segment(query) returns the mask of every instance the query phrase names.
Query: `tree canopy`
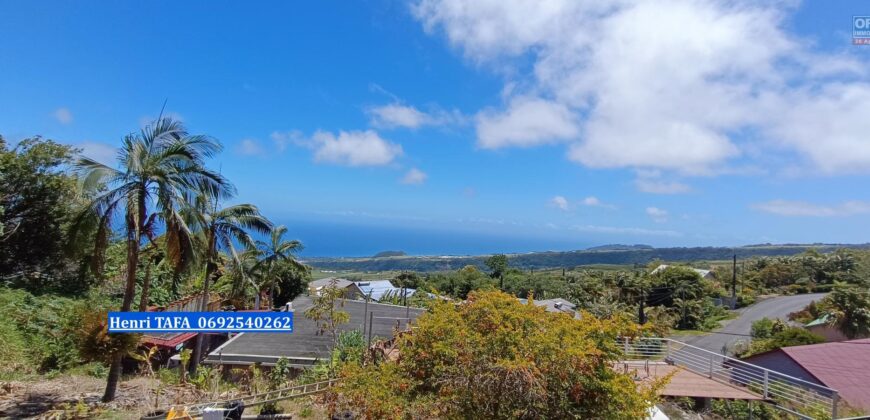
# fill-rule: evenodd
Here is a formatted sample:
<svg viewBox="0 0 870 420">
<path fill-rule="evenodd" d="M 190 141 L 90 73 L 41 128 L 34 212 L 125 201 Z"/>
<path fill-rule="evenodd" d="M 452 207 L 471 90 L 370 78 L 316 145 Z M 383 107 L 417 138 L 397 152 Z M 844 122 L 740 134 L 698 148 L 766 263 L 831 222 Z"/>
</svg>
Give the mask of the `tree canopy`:
<svg viewBox="0 0 870 420">
<path fill-rule="evenodd" d="M 430 311 L 419 318 L 413 332 L 399 337 L 398 344 L 401 354 L 398 361 L 363 366 L 349 365 L 342 372 L 344 380 L 334 396 L 336 407 L 351 409 L 366 418 L 410 418 L 425 417 L 462 418 L 572 418 L 629 419 L 644 418 L 655 397 L 654 388 L 636 385 L 630 376 L 616 371 L 612 364 L 620 358 L 616 338 L 621 335 L 636 335 L 642 329 L 626 318 L 597 319 L 585 312 L 582 323 L 567 315 L 550 313 L 532 304 L 522 304 L 512 296 L 498 291 L 476 291 L 469 294 L 467 302 L 460 305 L 436 300 Z"/>
<path fill-rule="evenodd" d="M 11 149 L 0 135 L 0 222 L 0 278 L 13 285 L 19 285 L 35 293 L 42 293 L 51 291 L 75 293 L 87 288 L 79 281 L 77 260 L 67 252 L 67 232 L 79 204 L 75 178 L 66 171 L 73 160 L 76 151 L 71 147 L 38 137 L 24 139 Z"/>
</svg>

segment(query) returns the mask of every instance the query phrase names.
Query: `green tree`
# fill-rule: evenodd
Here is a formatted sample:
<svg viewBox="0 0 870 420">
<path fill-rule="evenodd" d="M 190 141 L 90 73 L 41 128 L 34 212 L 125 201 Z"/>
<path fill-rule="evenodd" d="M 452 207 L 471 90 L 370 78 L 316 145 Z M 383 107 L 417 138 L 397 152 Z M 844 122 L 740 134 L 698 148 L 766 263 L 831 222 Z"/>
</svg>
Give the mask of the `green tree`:
<svg viewBox="0 0 870 420">
<path fill-rule="evenodd" d="M 252 290 L 254 297 L 254 308 L 260 308 L 260 293 L 261 289 L 259 263 L 260 251 L 254 247 L 246 248 L 240 251 L 231 243 L 228 250 L 227 267 L 217 285 L 217 289 L 229 297 L 236 307 L 241 309 L 248 308 L 248 292 Z"/>
<path fill-rule="evenodd" d="M 68 230 L 80 204 L 75 178 L 66 170 L 73 161 L 76 151 L 70 147 L 37 137 L 23 140 L 11 149 L 0 135 L 0 223 L 0 277 L 15 286 L 23 287 L 35 293 L 57 292 L 80 293 L 88 288 L 76 258 L 78 247 L 67 247 Z"/>
<path fill-rule="evenodd" d="M 392 283 L 398 287 L 403 288 L 411 288 L 418 289 L 421 285 L 421 278 L 414 272 L 408 271 L 404 271 L 396 275 Z"/>
<path fill-rule="evenodd" d="M 491 277 L 495 279 L 499 279 L 500 283 L 500 288 L 503 288 L 503 278 L 508 266 L 507 257 L 503 254 L 496 254 L 487 258 L 484 263 L 490 269 L 491 273 L 490 272 Z"/>
<path fill-rule="evenodd" d="M 256 241 L 261 254 L 261 259 L 258 268 L 263 270 L 266 280 L 269 284 L 269 298 L 274 308 L 275 302 L 275 297 L 274 293 L 277 280 L 276 273 L 280 263 L 285 263 L 295 266 L 298 270 L 303 271 L 306 269 L 304 265 L 298 262 L 295 258 L 295 253 L 301 251 L 303 247 L 302 243 L 297 240 L 286 240 L 284 237 L 288 230 L 286 226 L 281 225 L 273 228 L 268 242 L 264 241 Z"/>
<path fill-rule="evenodd" d="M 805 345 L 821 343 L 825 341 L 823 337 L 814 334 L 804 328 L 796 327 L 786 327 L 781 330 L 772 334 L 769 338 L 754 339 L 745 353 L 739 356 L 745 357 L 785 347 Z"/>
<path fill-rule="evenodd" d="M 191 231 L 185 222 L 181 209 L 188 207 L 187 199 L 199 193 L 218 198 L 229 195 L 233 188 L 220 175 L 205 168 L 203 161 L 221 150 L 220 144 L 210 136 L 190 135 L 180 122 L 167 118 L 161 118 L 136 134 L 130 134 L 124 138 L 118 157 L 119 169 L 114 168 L 84 156 L 75 164 L 84 189 L 96 195 L 79 218 L 79 227 L 95 220 L 98 227 L 94 254 L 102 255 L 107 245 L 112 222 L 118 213 L 122 214 L 126 246 L 126 281 L 121 311 L 129 311 L 134 297 L 142 238 L 152 239 L 161 222 L 165 235 L 167 259 L 179 263 L 188 255 L 192 254 L 194 246 Z M 121 372 L 121 363 L 123 355 L 119 353 L 113 356 L 103 400 L 110 401 L 114 399 Z"/>
<path fill-rule="evenodd" d="M 257 207 L 251 204 L 240 204 L 218 209 L 217 200 L 206 195 L 198 195 L 194 206 L 188 210 L 202 236 L 202 242 L 205 246 L 205 272 L 203 280 L 203 294 L 200 305 L 200 311 L 206 311 L 209 298 L 212 278 L 219 266 L 219 252 L 229 250 L 235 241 L 248 248 L 254 247 L 255 242 L 249 232 L 268 233 L 271 229 L 271 224 L 265 217 L 261 215 Z M 204 334 L 198 334 L 190 367 L 191 376 L 196 373 L 201 355 Z"/>
<path fill-rule="evenodd" d="M 349 364 L 342 371 L 343 381 L 332 396 L 336 409 L 348 408 L 367 418 L 567 418 L 630 419 L 646 418 L 649 408 L 656 400 L 656 389 L 663 384 L 637 385 L 629 375 L 611 368 L 620 357 L 617 336 L 639 334 L 643 330 L 627 318 L 600 320 L 585 312 L 582 323 L 568 315 L 549 313 L 533 304 L 523 305 L 510 295 L 496 291 L 477 291 L 470 294 L 466 304 L 456 305 L 446 302 L 435 302 L 430 311 L 419 318 L 413 331 L 397 338 L 401 356 L 397 362 L 386 362 L 362 366 Z"/>
<path fill-rule="evenodd" d="M 837 328 L 847 337 L 852 339 L 870 336 L 870 292 L 864 287 L 849 286 L 844 284 L 837 284 L 831 294 L 825 298 L 822 304 L 825 308 L 823 312 L 828 318 L 829 323 Z"/>
<path fill-rule="evenodd" d="M 291 301 L 304 292 L 311 277 L 311 269 L 307 266 L 288 261 L 279 261 L 271 274 L 275 282 L 275 292 L 274 301 L 277 307 L 280 307 Z"/>
<path fill-rule="evenodd" d="M 753 322 L 751 326 L 751 336 L 755 339 L 766 339 L 770 338 L 776 334 L 783 331 L 787 328 L 787 324 L 778 319 L 771 319 L 766 317 Z"/>
<path fill-rule="evenodd" d="M 312 298 L 313 303 L 312 307 L 305 312 L 305 316 L 315 322 L 321 332 L 328 332 L 332 335 L 334 347 L 337 343 L 339 326 L 350 321 L 350 317 L 348 313 L 340 309 L 344 304 L 344 290 L 335 287 L 335 279 L 332 284 L 321 289 L 320 293 Z"/>
</svg>

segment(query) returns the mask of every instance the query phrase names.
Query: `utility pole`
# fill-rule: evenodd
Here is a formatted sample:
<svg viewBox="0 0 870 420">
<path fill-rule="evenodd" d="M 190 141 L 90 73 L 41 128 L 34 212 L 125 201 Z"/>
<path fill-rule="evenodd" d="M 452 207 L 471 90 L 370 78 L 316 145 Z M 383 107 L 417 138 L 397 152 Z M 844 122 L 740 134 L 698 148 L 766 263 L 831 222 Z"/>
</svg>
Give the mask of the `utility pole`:
<svg viewBox="0 0 870 420">
<path fill-rule="evenodd" d="M 641 293 L 639 305 L 638 318 L 639 324 L 643 325 L 647 321 L 644 309 L 645 301 L 645 291 L 642 287 L 641 289 Z"/>
<path fill-rule="evenodd" d="M 737 265 L 737 261 L 736 254 L 734 254 L 733 259 L 732 282 L 732 291 L 731 308 L 732 310 L 736 309 L 736 293 Z"/>
</svg>

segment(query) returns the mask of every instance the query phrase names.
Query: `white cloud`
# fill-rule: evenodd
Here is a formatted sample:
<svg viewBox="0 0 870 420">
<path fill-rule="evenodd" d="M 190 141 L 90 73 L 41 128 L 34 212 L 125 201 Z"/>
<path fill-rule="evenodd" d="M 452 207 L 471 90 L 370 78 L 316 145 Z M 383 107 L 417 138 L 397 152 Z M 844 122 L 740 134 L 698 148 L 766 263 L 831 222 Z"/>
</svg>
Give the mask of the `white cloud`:
<svg viewBox="0 0 870 420">
<path fill-rule="evenodd" d="M 290 144 L 305 145 L 305 139 L 303 133 L 297 129 L 285 132 L 274 131 L 269 135 L 275 145 L 276 149 L 280 152 L 285 151 Z"/>
<path fill-rule="evenodd" d="M 316 162 L 321 162 L 349 166 L 376 166 L 387 165 L 403 154 L 402 146 L 390 142 L 380 137 L 375 131 L 368 130 L 364 131 L 339 131 L 337 135 L 330 132 L 322 131 L 315 132 L 310 139 L 300 140 L 299 144 L 303 145 L 314 150 L 314 158 Z"/>
<path fill-rule="evenodd" d="M 556 195 L 558 196 L 554 196 L 550 201 L 550 204 L 558 208 L 563 211 L 568 211 L 569 209 L 569 205 L 568 201 L 565 197 Z"/>
<path fill-rule="evenodd" d="M 236 149 L 238 153 L 242 155 L 248 156 L 265 155 L 265 150 L 260 144 L 257 140 L 249 138 L 242 140 L 238 145 Z"/>
<path fill-rule="evenodd" d="M 584 205 L 589 206 L 601 206 L 602 204 L 600 200 L 597 197 L 591 196 L 584 198 L 583 203 Z"/>
<path fill-rule="evenodd" d="M 574 138 L 579 134 L 579 129 L 571 112 L 563 105 L 538 98 L 527 97 L 513 98 L 506 111 L 502 112 L 487 110 L 477 115 L 477 128 L 478 146 L 487 149 L 495 149 L 512 146 L 527 147 L 559 142 Z"/>
<path fill-rule="evenodd" d="M 682 236 L 682 233 L 671 230 L 656 230 L 640 228 L 628 227 L 596 226 L 598 225 L 584 225 L 580 226 L 573 226 L 572 229 L 580 231 L 599 233 L 625 235 L 638 235 L 661 236 L 666 236 L 675 237 Z"/>
<path fill-rule="evenodd" d="M 64 125 L 72 123 L 74 118 L 71 112 L 68 108 L 62 107 L 54 111 L 53 114 L 54 118 L 59 122 Z"/>
<path fill-rule="evenodd" d="M 401 181 L 403 184 L 412 185 L 419 185 L 424 183 L 427 179 L 428 175 L 422 171 L 416 168 L 411 168 L 404 176 Z"/>
<path fill-rule="evenodd" d="M 108 144 L 97 142 L 85 141 L 74 145 L 74 147 L 81 149 L 80 155 L 110 166 L 114 165 L 116 161 L 118 152 L 118 148 Z"/>
<path fill-rule="evenodd" d="M 862 84 L 837 84 L 824 87 L 821 91 L 802 90 L 791 94 L 784 98 L 772 99 L 769 106 L 778 110 L 768 114 L 776 123 L 768 129 L 770 136 L 777 139 L 780 146 L 795 149 L 809 161 L 810 166 L 826 174 L 867 172 L 870 164 L 870 117 L 866 114 L 870 106 L 870 85 Z"/>
<path fill-rule="evenodd" d="M 679 194 L 688 192 L 692 189 L 686 184 L 674 181 L 665 181 L 657 179 L 643 178 L 637 178 L 635 181 L 635 185 L 638 190 L 642 192 L 654 194 Z"/>
<path fill-rule="evenodd" d="M 847 201 L 835 206 L 813 204 L 801 201 L 774 200 L 753 205 L 754 208 L 764 212 L 784 216 L 823 217 L 839 217 L 866 214 L 870 213 L 870 202 L 858 201 Z"/>
<path fill-rule="evenodd" d="M 601 200 L 594 196 L 589 196 L 584 198 L 582 202 L 584 206 L 593 207 L 599 207 L 604 208 L 615 209 L 616 206 L 602 202 Z"/>
<path fill-rule="evenodd" d="M 415 129 L 427 124 L 431 124 L 434 120 L 430 115 L 420 111 L 412 106 L 407 106 L 396 103 L 370 108 L 366 111 L 370 115 L 372 126 L 388 128 L 395 127 L 402 127 Z"/>
<path fill-rule="evenodd" d="M 470 60 L 505 76 L 507 110 L 500 113 L 485 109 L 478 118 L 478 144 L 485 149 L 512 146 L 526 147 L 569 140 L 568 158 L 593 168 L 655 168 L 686 175 L 723 173 L 739 159 L 753 160 L 747 151 L 760 144 L 764 153 L 787 152 L 804 156 L 807 165 L 824 173 L 870 172 L 870 120 L 864 114 L 870 103 L 867 62 L 854 53 L 822 54 L 813 51 L 814 44 L 791 33 L 787 24 L 798 3 L 709 0 L 619 0 L 592 2 L 569 0 L 418 0 L 412 11 L 430 33 L 441 33 Z M 686 192 L 687 186 L 675 181 L 643 181 L 637 187 L 659 193 Z M 529 97 L 537 98 L 537 117 L 519 106 Z"/>
<path fill-rule="evenodd" d="M 665 180 L 660 170 L 636 170 L 636 178 L 634 182 L 635 186 L 639 191 L 654 194 L 680 194 L 689 192 L 691 189 L 688 185 L 681 182 Z"/>
<path fill-rule="evenodd" d="M 467 117 L 457 110 L 449 111 L 438 108 L 433 109 L 428 112 L 422 111 L 413 106 L 408 105 L 404 105 L 395 98 L 396 102 L 385 105 L 371 107 L 365 110 L 370 117 L 370 122 L 372 126 L 385 129 L 401 127 L 404 128 L 416 129 L 425 126 L 434 126 L 461 125 L 466 123 Z"/>
<path fill-rule="evenodd" d="M 668 218 L 668 211 L 655 207 L 647 207 L 645 210 L 646 214 L 656 223 L 663 223 L 667 222 Z"/>
</svg>

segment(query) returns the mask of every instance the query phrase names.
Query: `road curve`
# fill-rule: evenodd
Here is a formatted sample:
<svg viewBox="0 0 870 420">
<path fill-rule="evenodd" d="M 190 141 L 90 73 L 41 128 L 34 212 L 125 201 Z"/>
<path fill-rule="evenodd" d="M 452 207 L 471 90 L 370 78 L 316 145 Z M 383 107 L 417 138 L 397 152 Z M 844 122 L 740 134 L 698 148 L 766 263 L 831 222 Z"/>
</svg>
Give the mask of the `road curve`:
<svg viewBox="0 0 870 420">
<path fill-rule="evenodd" d="M 681 336 L 677 335 L 673 338 L 695 346 L 718 353 L 723 353 L 723 349 L 729 349 L 733 343 L 739 340 L 748 340 L 752 322 L 766 317 L 772 319 L 776 318 L 786 320 L 789 313 L 797 311 L 803 308 L 813 301 L 817 301 L 824 297 L 824 292 L 815 294 L 809 294 L 775 297 L 764 300 L 745 308 L 740 309 L 738 318 L 729 321 L 722 327 L 711 333 L 695 336 Z"/>
</svg>

